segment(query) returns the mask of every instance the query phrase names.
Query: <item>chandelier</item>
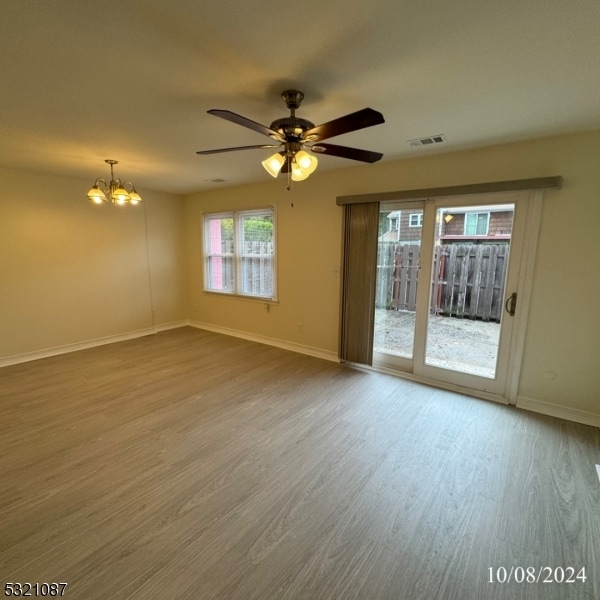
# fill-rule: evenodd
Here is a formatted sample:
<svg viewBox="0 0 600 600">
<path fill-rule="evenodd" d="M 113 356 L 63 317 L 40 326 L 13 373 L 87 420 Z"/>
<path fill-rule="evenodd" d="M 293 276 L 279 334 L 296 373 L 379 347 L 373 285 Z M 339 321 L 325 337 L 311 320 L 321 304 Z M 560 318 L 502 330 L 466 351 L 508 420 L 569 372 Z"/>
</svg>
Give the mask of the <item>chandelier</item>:
<svg viewBox="0 0 600 600">
<path fill-rule="evenodd" d="M 142 199 L 135 189 L 134 184 L 128 181 L 123 182 L 119 179 L 114 180 L 113 167 L 118 161 L 106 158 L 105 162 L 110 165 L 111 178 L 109 184 L 103 178 L 97 178 L 92 188 L 88 191 L 87 195 L 88 199 L 94 203 L 99 205 L 109 201 L 116 205 L 122 206 L 128 204 L 136 205 L 142 202 Z M 130 186 L 132 190 L 128 190 L 126 186 Z"/>
</svg>

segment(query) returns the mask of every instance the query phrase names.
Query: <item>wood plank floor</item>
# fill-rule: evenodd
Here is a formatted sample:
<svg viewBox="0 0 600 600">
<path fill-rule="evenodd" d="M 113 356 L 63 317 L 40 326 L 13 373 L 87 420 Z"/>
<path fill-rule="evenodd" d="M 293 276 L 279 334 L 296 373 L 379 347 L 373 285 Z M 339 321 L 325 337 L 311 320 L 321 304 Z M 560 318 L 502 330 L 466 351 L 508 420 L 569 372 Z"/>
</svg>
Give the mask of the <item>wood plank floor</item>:
<svg viewBox="0 0 600 600">
<path fill-rule="evenodd" d="M 382 374 L 368 373 L 268 346 L 187 328 L 0 369 L 0 583 L 11 582 L 68 582 L 65 597 L 84 600 L 110 599 L 337 600 L 599 599 L 600 593 L 600 484 L 595 466 L 600 463 L 600 430 L 454 394 Z M 588 578 L 570 583 L 490 583 L 490 567 L 494 578 L 513 568 L 571 567 Z"/>
</svg>

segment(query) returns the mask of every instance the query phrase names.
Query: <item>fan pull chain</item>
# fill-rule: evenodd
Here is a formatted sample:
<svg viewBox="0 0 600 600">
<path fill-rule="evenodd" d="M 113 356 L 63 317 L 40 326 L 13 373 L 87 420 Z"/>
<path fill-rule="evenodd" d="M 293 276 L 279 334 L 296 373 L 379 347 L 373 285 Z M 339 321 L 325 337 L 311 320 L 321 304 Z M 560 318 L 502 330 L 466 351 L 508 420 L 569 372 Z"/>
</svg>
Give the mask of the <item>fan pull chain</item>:
<svg viewBox="0 0 600 600">
<path fill-rule="evenodd" d="M 287 176 L 288 181 L 286 190 L 291 192 L 293 183 L 291 179 L 291 164 L 288 169 Z M 293 200 L 291 201 L 291 205 L 292 209 L 294 207 Z"/>
</svg>

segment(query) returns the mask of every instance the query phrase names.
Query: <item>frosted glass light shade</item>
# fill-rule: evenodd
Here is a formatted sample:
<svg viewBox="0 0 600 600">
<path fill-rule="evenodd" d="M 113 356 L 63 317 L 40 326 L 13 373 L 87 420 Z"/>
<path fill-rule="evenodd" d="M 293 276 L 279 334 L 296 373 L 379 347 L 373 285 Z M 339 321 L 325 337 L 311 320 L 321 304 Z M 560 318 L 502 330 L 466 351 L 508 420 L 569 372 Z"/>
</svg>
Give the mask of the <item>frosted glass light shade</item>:
<svg viewBox="0 0 600 600">
<path fill-rule="evenodd" d="M 89 200 L 96 204 L 101 204 L 107 201 L 106 196 L 103 191 L 99 189 L 97 185 L 95 185 L 88 191 L 87 196 Z"/>
<path fill-rule="evenodd" d="M 130 197 L 128 192 L 122 187 L 119 187 L 112 192 L 112 196 L 116 204 L 120 205 L 124 205 L 128 202 Z"/>
<path fill-rule="evenodd" d="M 133 205 L 139 204 L 142 200 L 141 196 L 140 196 L 134 188 L 129 194 L 129 203 Z"/>
<path fill-rule="evenodd" d="M 295 156 L 296 162 L 301 169 L 309 175 L 314 172 L 318 165 L 318 161 L 316 157 L 303 150 L 297 152 Z"/>
<path fill-rule="evenodd" d="M 301 167 L 296 163 L 292 163 L 291 178 L 294 181 L 301 181 L 307 179 L 309 176 L 311 174 Z"/>
<path fill-rule="evenodd" d="M 268 158 L 264 161 L 261 162 L 266 171 L 272 176 L 276 178 L 281 170 L 285 162 L 285 158 L 280 153 L 276 153 Z"/>
</svg>

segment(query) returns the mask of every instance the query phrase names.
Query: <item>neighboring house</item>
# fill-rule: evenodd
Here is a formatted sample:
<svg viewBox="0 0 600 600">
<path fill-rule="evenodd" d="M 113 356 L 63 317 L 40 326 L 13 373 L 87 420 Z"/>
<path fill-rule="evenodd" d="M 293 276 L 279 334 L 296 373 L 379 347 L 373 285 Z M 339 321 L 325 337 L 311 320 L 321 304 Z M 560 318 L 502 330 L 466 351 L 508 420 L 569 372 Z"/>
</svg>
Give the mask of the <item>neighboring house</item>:
<svg viewBox="0 0 600 600">
<path fill-rule="evenodd" d="M 511 237 L 513 217 L 513 205 L 496 205 L 494 206 L 479 206 L 442 209 L 440 215 L 437 239 L 440 244 L 462 243 L 466 242 L 477 243 L 509 243 Z M 422 229 L 422 211 L 418 210 L 408 211 L 392 211 L 386 216 L 387 222 L 387 231 L 379 237 L 379 241 L 386 242 L 394 242 L 406 244 L 420 244 Z"/>
<path fill-rule="evenodd" d="M 388 230 L 379 237 L 379 241 L 386 242 L 393 242 L 419 244 L 421 243 L 421 235 L 423 214 L 422 210 L 406 211 L 395 210 L 390 212 L 387 216 L 388 226 Z"/>
</svg>

